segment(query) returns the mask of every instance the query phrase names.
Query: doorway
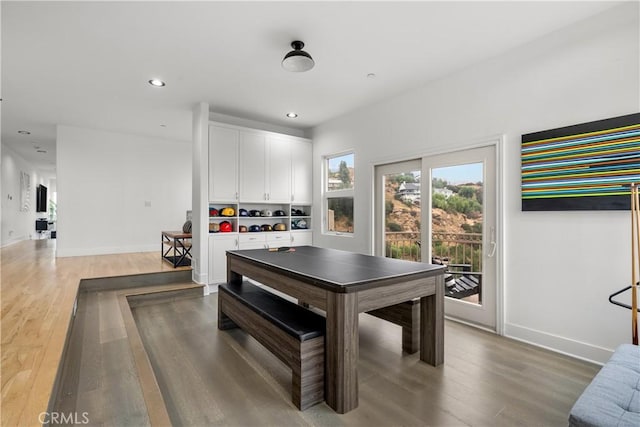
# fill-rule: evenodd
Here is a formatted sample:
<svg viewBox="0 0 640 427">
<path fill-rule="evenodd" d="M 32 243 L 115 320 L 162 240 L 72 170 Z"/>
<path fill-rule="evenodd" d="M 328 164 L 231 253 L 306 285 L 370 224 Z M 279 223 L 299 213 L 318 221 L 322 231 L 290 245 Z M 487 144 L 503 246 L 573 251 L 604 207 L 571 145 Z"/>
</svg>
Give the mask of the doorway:
<svg viewBox="0 0 640 427">
<path fill-rule="evenodd" d="M 375 255 L 414 261 L 443 264 L 448 268 L 445 277 L 445 313 L 448 317 L 480 326 L 495 331 L 497 326 L 497 198 L 496 144 L 482 147 L 429 156 L 418 159 L 375 166 Z"/>
</svg>

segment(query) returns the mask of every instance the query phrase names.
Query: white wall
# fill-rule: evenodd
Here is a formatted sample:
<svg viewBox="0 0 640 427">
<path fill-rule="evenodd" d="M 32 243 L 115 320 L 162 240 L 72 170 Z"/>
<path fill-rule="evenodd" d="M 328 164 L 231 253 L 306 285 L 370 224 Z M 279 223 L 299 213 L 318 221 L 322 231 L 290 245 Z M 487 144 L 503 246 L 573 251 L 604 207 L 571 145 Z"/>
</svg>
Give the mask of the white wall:
<svg viewBox="0 0 640 427">
<path fill-rule="evenodd" d="M 191 166 L 192 144 L 188 142 L 173 141 L 64 126 L 57 126 L 57 199 L 58 203 L 57 256 L 68 256 L 149 251 L 160 251 L 162 230 L 180 230 L 186 218 L 186 211 L 191 209 Z"/>
<path fill-rule="evenodd" d="M 633 113 L 640 110 L 639 36 L 638 3 L 634 2 L 610 10 L 598 16 L 544 37 L 521 48 L 422 87 L 319 126 L 313 131 L 314 161 L 319 166 L 323 155 L 354 148 L 356 157 L 355 234 L 352 238 L 323 236 L 318 230 L 314 234 L 314 244 L 370 254 L 372 245 L 371 224 L 372 164 L 387 159 L 412 158 L 418 155 L 461 147 L 488 136 L 505 134 L 504 158 L 505 246 L 503 250 L 505 264 L 505 334 L 587 359 L 604 362 L 618 344 L 630 341 L 630 312 L 609 304 L 606 296 L 630 283 L 629 212 L 520 212 L 520 137 L 526 133 Z M 319 218 L 321 200 L 318 192 L 314 200 L 314 215 Z M 320 167 L 314 171 L 314 187 L 320 189 Z"/>
<path fill-rule="evenodd" d="M 50 175 L 37 170 L 36 168 L 7 145 L 2 145 L 1 156 L 1 192 L 0 196 L 1 204 L 1 247 L 20 241 L 38 237 L 35 230 L 35 218 L 48 217 L 47 213 L 36 213 L 36 188 L 40 183 L 49 187 Z M 30 176 L 31 186 L 29 197 L 29 208 L 26 212 L 21 210 L 21 199 L 20 176 L 21 172 L 25 172 Z"/>
</svg>

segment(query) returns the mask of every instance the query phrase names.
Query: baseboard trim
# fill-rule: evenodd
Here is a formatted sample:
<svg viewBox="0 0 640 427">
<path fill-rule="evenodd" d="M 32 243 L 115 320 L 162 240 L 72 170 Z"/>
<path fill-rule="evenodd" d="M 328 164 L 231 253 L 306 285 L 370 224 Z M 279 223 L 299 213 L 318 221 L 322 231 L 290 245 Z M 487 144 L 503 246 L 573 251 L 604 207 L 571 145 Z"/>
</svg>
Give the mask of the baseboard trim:
<svg viewBox="0 0 640 427">
<path fill-rule="evenodd" d="M 208 283 L 208 275 L 206 274 L 202 274 L 197 271 L 194 268 L 192 271 L 192 281 L 199 284 L 203 285 L 207 285 Z"/>
<path fill-rule="evenodd" d="M 26 236 L 23 236 L 16 238 L 3 242 L 1 246 L 0 247 L 3 248 L 20 242 L 26 240 L 31 240 Z"/>
<path fill-rule="evenodd" d="M 602 365 L 610 358 L 613 353 L 613 349 L 609 349 L 583 342 L 518 325 L 511 323 L 505 323 L 505 336 L 529 344 L 595 364 Z"/>
<path fill-rule="evenodd" d="M 108 247 L 86 248 L 62 248 L 58 245 L 56 253 L 57 257 L 90 256 L 99 255 L 118 254 L 127 253 L 150 252 L 159 252 L 159 242 L 158 245 L 140 245 L 121 247 Z"/>
</svg>

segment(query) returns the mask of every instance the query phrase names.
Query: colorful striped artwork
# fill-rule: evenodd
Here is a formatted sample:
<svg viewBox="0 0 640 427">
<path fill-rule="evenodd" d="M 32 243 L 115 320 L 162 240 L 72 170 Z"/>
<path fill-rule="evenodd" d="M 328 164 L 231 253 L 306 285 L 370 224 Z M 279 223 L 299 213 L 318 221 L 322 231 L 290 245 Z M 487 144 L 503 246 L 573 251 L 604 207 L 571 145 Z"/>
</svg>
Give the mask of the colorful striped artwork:
<svg viewBox="0 0 640 427">
<path fill-rule="evenodd" d="M 593 210 L 630 210 L 630 183 L 640 181 L 640 113 L 624 116 L 523 135 L 521 152 L 522 164 L 522 211 Z"/>
</svg>

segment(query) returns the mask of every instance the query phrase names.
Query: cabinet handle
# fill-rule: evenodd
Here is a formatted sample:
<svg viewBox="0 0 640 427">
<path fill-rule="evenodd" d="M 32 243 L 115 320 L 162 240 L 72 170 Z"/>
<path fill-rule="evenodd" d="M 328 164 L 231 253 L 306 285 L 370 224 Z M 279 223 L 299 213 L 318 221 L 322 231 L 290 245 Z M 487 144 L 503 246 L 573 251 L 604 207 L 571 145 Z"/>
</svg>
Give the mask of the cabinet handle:
<svg viewBox="0 0 640 427">
<path fill-rule="evenodd" d="M 235 199 L 238 200 L 238 192 L 235 192 Z"/>
</svg>

